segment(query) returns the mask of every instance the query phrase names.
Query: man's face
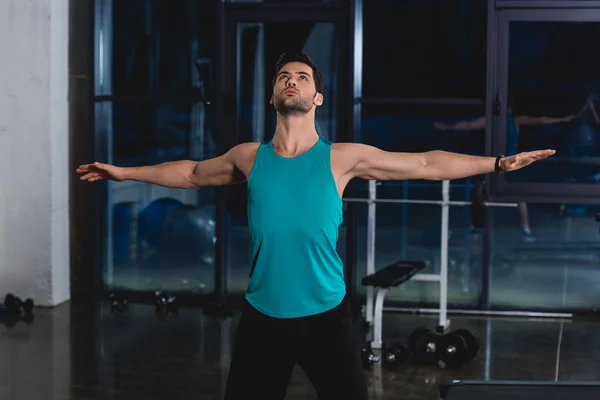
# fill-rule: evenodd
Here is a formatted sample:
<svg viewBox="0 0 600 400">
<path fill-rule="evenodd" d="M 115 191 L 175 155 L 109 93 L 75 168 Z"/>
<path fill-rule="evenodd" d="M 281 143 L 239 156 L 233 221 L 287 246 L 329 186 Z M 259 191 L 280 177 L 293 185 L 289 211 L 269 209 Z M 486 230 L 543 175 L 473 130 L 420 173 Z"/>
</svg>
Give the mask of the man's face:
<svg viewBox="0 0 600 400">
<path fill-rule="evenodd" d="M 315 106 L 319 106 L 323 103 L 322 94 L 316 92 L 316 88 L 313 76 L 312 68 L 303 63 L 297 62 L 291 62 L 286 64 L 281 68 L 276 77 L 272 96 L 270 102 L 281 115 L 300 115 L 308 113 Z"/>
</svg>

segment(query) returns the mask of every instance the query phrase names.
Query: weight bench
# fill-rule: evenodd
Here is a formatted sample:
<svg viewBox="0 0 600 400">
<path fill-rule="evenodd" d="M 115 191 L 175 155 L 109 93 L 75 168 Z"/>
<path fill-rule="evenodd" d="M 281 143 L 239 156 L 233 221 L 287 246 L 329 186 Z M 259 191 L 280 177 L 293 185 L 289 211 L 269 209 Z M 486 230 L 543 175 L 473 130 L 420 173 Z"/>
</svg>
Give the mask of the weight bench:
<svg viewBox="0 0 600 400">
<path fill-rule="evenodd" d="M 381 349 L 383 345 L 381 338 L 383 302 L 385 295 L 390 288 L 398 285 L 410 279 L 414 281 L 426 281 L 439 283 L 440 300 L 438 324 L 435 330 L 439 333 L 444 333 L 449 330 L 450 322 L 447 318 L 449 227 L 449 206 L 471 206 L 471 214 L 476 218 L 472 221 L 474 226 L 481 226 L 487 218 L 487 207 L 491 206 L 506 207 L 517 207 L 517 203 L 495 203 L 487 201 L 485 187 L 483 183 L 476 186 L 473 195 L 473 201 L 450 201 L 450 180 L 442 180 L 442 200 L 381 199 L 377 199 L 377 181 L 369 180 L 369 194 L 367 199 L 348 198 L 344 201 L 367 203 L 367 275 L 363 280 L 363 284 L 367 286 L 365 318 L 369 326 L 374 325 L 374 337 L 370 348 Z M 424 262 L 416 261 L 400 261 L 377 272 L 375 268 L 375 256 L 376 206 L 377 202 L 384 203 L 415 204 L 428 204 L 441 206 L 440 257 L 439 273 L 418 273 L 424 266 Z M 374 288 L 379 287 L 374 311 L 373 306 Z"/>
<path fill-rule="evenodd" d="M 400 260 L 391 265 L 383 268 L 372 274 L 363 277 L 362 284 L 368 287 L 377 288 L 376 298 L 374 308 L 374 325 L 373 340 L 370 347 L 380 349 L 383 347 L 382 332 L 383 303 L 386 295 L 392 287 L 395 287 L 409 280 L 425 267 L 425 261 L 412 261 Z M 367 311 L 367 315 L 370 316 L 370 311 Z"/>
</svg>

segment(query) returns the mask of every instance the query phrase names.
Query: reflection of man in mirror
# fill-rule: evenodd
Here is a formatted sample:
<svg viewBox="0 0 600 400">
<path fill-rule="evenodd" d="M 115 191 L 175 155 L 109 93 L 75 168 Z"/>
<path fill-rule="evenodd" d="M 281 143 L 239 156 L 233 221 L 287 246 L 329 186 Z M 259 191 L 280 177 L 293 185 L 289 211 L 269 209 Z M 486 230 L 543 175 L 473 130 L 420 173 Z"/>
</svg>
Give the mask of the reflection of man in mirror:
<svg viewBox="0 0 600 400">
<path fill-rule="evenodd" d="M 541 126 L 569 122 L 578 117 L 592 104 L 592 98 L 590 97 L 579 112 L 562 117 L 530 116 L 524 115 L 520 115 L 516 112 L 514 100 L 509 95 L 509 102 L 507 112 L 507 155 L 513 155 L 518 153 L 518 146 L 521 126 Z M 486 117 L 482 116 L 472 120 L 466 120 L 450 123 L 438 121 L 433 124 L 434 129 L 449 130 L 485 130 L 486 122 Z M 518 209 L 520 217 L 521 228 L 524 240 L 529 241 L 534 241 L 530 226 L 527 206 L 526 202 L 518 202 Z"/>
</svg>

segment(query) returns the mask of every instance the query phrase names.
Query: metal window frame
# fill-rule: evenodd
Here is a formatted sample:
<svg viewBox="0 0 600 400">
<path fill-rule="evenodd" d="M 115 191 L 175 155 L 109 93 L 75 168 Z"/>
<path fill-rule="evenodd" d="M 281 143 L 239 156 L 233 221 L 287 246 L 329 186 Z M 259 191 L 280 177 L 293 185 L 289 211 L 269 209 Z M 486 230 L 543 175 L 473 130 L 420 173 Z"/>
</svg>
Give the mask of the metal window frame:
<svg viewBox="0 0 600 400">
<path fill-rule="evenodd" d="M 536 22 L 540 21 L 549 22 L 600 22 L 600 9 L 509 9 L 497 10 L 495 17 L 496 28 L 494 34 L 495 46 L 490 48 L 490 53 L 495 53 L 495 62 L 488 64 L 493 67 L 488 70 L 488 78 L 495 81 L 489 84 L 490 90 L 487 94 L 488 109 L 487 114 L 489 123 L 486 129 L 486 141 L 490 143 L 489 156 L 500 154 L 504 151 L 506 140 L 507 97 L 508 87 L 509 27 L 512 22 Z M 560 204 L 564 203 L 577 204 L 600 204 L 600 185 L 579 183 L 572 184 L 564 183 L 510 182 L 504 174 L 495 174 L 490 176 L 490 198 L 494 201 L 514 201 L 521 200 L 533 203 Z M 497 117 L 492 109 L 496 97 L 499 101 L 500 112 Z"/>
</svg>

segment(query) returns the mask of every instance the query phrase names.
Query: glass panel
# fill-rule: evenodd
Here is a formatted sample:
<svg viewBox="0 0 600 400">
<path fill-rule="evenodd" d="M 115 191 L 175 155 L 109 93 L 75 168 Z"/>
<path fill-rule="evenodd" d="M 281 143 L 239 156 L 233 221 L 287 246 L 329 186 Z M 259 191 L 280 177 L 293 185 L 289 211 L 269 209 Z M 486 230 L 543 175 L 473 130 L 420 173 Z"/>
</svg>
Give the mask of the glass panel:
<svg viewBox="0 0 600 400">
<path fill-rule="evenodd" d="M 484 105 L 395 105 L 363 103 L 360 141 L 388 151 L 411 152 L 442 150 L 478 155 L 484 153 L 485 130 L 481 128 L 456 125 L 455 121 L 478 120 L 484 112 Z M 441 211 L 439 206 L 425 205 L 387 204 L 379 203 L 376 212 L 376 268 L 380 268 L 402 259 L 426 260 L 425 273 L 439 273 L 440 263 L 440 245 Z M 479 300 L 481 289 L 481 267 L 480 263 L 481 245 L 480 232 L 472 231 L 470 221 L 471 216 L 469 207 L 451 207 L 449 220 L 451 233 L 449 245 L 449 303 L 455 306 L 475 306 Z M 378 198 L 421 200 L 441 200 L 441 182 L 412 180 L 397 182 L 387 181 L 378 186 Z M 390 299 L 412 304 L 439 305 L 439 285 L 433 282 L 410 281 L 390 293 Z M 367 207 L 360 205 L 357 220 L 357 282 L 366 274 L 366 239 Z M 480 177 L 451 181 L 451 200 L 470 201 L 471 190 Z M 357 197 L 368 198 L 367 181 L 359 181 Z"/>
<path fill-rule="evenodd" d="M 334 23 L 289 22 L 281 23 L 239 23 L 237 28 L 240 53 L 237 54 L 238 87 L 238 142 L 259 141 L 272 138 L 276 123 L 276 114 L 269 102 L 272 91 L 272 80 L 275 70 L 275 62 L 281 53 L 289 51 L 302 51 L 308 54 L 317 65 L 323 76 L 324 84 L 324 103 L 316 112 L 316 127 L 320 135 L 334 142 L 336 137 L 337 63 L 337 36 Z M 229 205 L 230 218 L 228 251 L 228 293 L 244 293 L 248 284 L 250 259 L 249 235 L 246 210 L 246 185 L 239 185 L 231 188 L 233 201 Z"/>
<path fill-rule="evenodd" d="M 333 23 L 285 22 L 287 23 L 240 23 L 238 26 L 240 49 L 238 56 L 238 100 L 239 120 L 238 129 L 240 141 L 260 141 L 271 138 L 274 132 L 276 121 L 276 115 L 269 101 L 272 91 L 272 79 L 275 72 L 275 62 L 281 53 L 289 51 L 303 51 L 313 59 L 323 76 L 324 86 L 324 103 L 316 111 L 316 126 L 320 135 L 334 141 L 337 133 L 335 120 L 337 71 L 336 36 Z M 290 37 L 291 32 L 295 33 Z"/>
<path fill-rule="evenodd" d="M 442 150 L 479 155 L 484 153 L 485 145 L 485 129 L 476 124 L 456 124 L 457 122 L 479 120 L 485 113 L 484 105 L 428 105 L 369 104 L 362 105 L 361 133 L 358 141 L 375 146 L 388 151 L 398 151 L 407 152 L 437 150 Z"/>
<path fill-rule="evenodd" d="M 509 29 L 508 109 L 504 141 L 507 154 L 542 148 L 550 148 L 558 150 L 555 156 L 524 169 L 506 175 L 505 179 L 512 181 L 559 183 L 597 183 L 600 177 L 600 113 L 600 102 L 596 97 L 600 87 L 600 57 L 589 48 L 589 39 L 600 35 L 600 22 L 527 22 L 510 22 Z"/>
<path fill-rule="evenodd" d="M 173 2 L 146 0 L 113 1 L 113 52 L 111 56 L 113 64 L 113 95 L 164 95 L 189 96 L 206 94 L 198 90 L 197 79 L 208 84 L 212 79 L 212 61 L 215 57 L 216 1 L 180 0 Z"/>
<path fill-rule="evenodd" d="M 528 208 L 533 236 L 528 239 L 519 234 L 520 219 L 518 214 L 514 209 L 492 208 L 490 213 L 491 239 L 491 267 L 490 304 L 495 308 L 509 308 L 558 310 L 579 309 L 591 310 L 600 307 L 600 276 L 597 271 L 600 258 L 600 235 L 593 216 L 600 210 L 599 206 L 563 204 L 530 204 Z"/>
<path fill-rule="evenodd" d="M 427 264 L 422 273 L 440 273 L 441 247 L 441 207 L 434 205 L 378 203 L 376 207 L 375 252 L 375 265 L 376 271 L 399 260 L 423 260 Z M 477 306 L 481 291 L 481 268 L 480 263 L 481 245 L 479 237 L 470 230 L 470 210 L 465 207 L 451 207 L 449 215 L 449 225 L 450 235 L 448 251 L 448 305 L 454 307 Z M 409 281 L 386 294 L 386 303 L 392 301 L 404 305 L 439 306 L 440 285 L 436 282 Z M 431 182 L 425 183 L 409 181 L 388 182 L 378 187 L 377 198 L 423 200 L 441 200 L 442 182 Z M 367 204 L 357 204 L 357 256 L 356 281 L 360 282 L 366 274 L 367 258 Z M 461 201 L 470 199 L 471 182 L 451 184 L 451 199 Z M 358 196 L 362 198 L 368 197 L 367 185 L 360 183 L 364 190 L 359 190 Z M 366 287 L 358 285 L 358 292 L 366 296 Z"/>
<path fill-rule="evenodd" d="M 214 253 L 215 231 L 214 188 L 195 190 L 173 189 L 132 181 L 120 183 L 109 182 L 108 186 L 106 260 L 103 270 L 104 282 L 110 287 L 131 290 L 150 290 L 161 289 L 203 293 L 214 289 Z M 109 147 L 108 162 L 120 166 L 152 165 L 184 159 L 201 160 L 216 156 L 214 129 L 214 119 L 204 103 L 192 103 L 169 101 L 121 101 L 112 104 L 112 118 L 105 117 L 111 114 L 103 113 L 105 118 L 97 121 L 98 126 L 104 125 Z"/>
<path fill-rule="evenodd" d="M 476 0 L 397 0 L 393 1 L 364 1 L 363 97 L 455 97 L 484 98 L 486 82 L 486 60 L 487 20 L 486 1 Z"/>
</svg>

